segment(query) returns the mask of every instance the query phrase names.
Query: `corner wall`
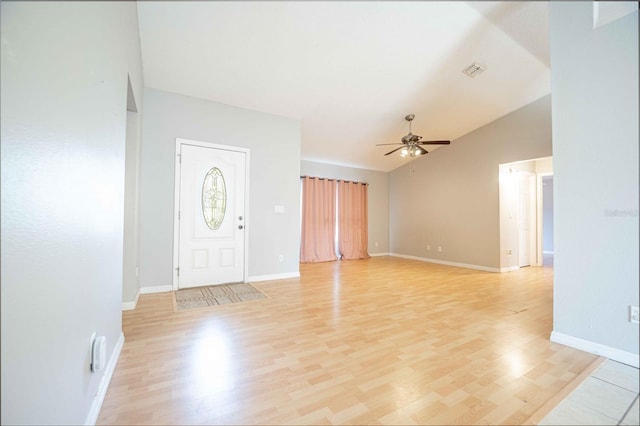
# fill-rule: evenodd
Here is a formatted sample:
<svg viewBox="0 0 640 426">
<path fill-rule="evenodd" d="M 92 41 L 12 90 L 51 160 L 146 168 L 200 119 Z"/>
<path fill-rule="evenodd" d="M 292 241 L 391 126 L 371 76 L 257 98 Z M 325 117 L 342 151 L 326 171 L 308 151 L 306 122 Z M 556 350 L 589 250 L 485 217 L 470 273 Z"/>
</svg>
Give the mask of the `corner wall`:
<svg viewBox="0 0 640 426">
<path fill-rule="evenodd" d="M 125 190 L 124 213 L 124 236 L 123 259 L 123 309 L 134 309 L 139 295 L 138 274 L 138 249 L 139 219 L 138 209 L 139 191 L 139 172 L 140 166 L 139 162 L 141 141 L 140 132 L 141 127 L 139 113 L 135 111 L 127 110 L 127 126 L 125 156 Z"/>
<path fill-rule="evenodd" d="M 551 156 L 551 97 L 547 95 L 464 136 L 390 173 L 389 186 L 390 224 L 390 249 L 392 253 L 478 267 L 498 271 L 500 266 L 499 164 Z M 442 246 L 442 252 L 437 251 L 438 246 Z"/>
<path fill-rule="evenodd" d="M 639 341 L 638 324 L 629 323 L 629 305 L 639 306 L 639 225 L 638 221 L 639 167 L 639 100 L 638 11 L 593 30 L 593 2 L 549 2 L 550 23 L 553 107 L 554 172 L 554 259 L 555 267 L 553 340 L 638 366 Z"/>
<path fill-rule="evenodd" d="M 121 320 L 123 270 L 123 238 L 127 76 L 131 76 L 132 87 L 138 101 L 142 99 L 142 74 L 136 4 L 132 2 L 2 2 L 0 6 L 1 56 L 1 217 L 1 300 L 2 424 L 81 424 L 94 423 L 122 343 Z M 106 337 L 107 368 L 94 374 L 90 370 L 90 339 L 93 332 Z"/>
</svg>

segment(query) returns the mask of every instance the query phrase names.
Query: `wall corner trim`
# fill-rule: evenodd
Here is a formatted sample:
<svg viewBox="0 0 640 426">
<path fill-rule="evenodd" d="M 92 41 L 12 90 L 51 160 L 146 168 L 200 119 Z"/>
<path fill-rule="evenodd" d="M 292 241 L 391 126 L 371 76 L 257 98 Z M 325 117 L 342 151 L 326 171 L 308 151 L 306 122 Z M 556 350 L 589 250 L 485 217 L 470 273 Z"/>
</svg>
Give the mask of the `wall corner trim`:
<svg viewBox="0 0 640 426">
<path fill-rule="evenodd" d="M 284 273 L 263 275 L 249 276 L 245 282 L 252 282 L 267 281 L 283 279 L 296 278 L 300 277 L 299 271 L 292 272 Z"/>
<path fill-rule="evenodd" d="M 103 403 L 112 378 L 113 374 L 124 344 L 125 338 L 123 332 L 121 332 L 104 374 L 100 381 L 97 393 L 93 400 L 88 414 L 85 421 L 85 425 L 92 426 L 96 424 Z"/>
<path fill-rule="evenodd" d="M 618 362 L 632 366 L 636 368 L 640 368 L 640 359 L 639 355 L 597 343 L 572 336 L 563 333 L 552 331 L 550 338 L 551 341 L 557 343 L 587 352 L 605 357 Z"/>
<path fill-rule="evenodd" d="M 444 265 L 477 270 L 489 272 L 503 272 L 498 268 L 496 268 L 479 265 L 468 264 L 456 262 L 446 261 L 444 260 L 427 258 L 415 256 L 396 253 L 389 253 L 389 256 L 399 257 L 403 258 Z"/>
<path fill-rule="evenodd" d="M 162 285 L 160 286 L 148 286 L 140 287 L 139 291 L 141 295 L 142 294 L 160 293 L 165 292 L 169 292 L 173 291 L 173 285 Z"/>
<path fill-rule="evenodd" d="M 388 256 L 391 254 L 386 252 L 384 253 L 370 253 L 368 254 L 372 257 L 377 257 Z"/>
<path fill-rule="evenodd" d="M 135 297 L 133 301 L 127 302 L 123 302 L 122 305 L 122 311 L 133 310 L 136 308 L 141 292 L 139 287 Z"/>
</svg>

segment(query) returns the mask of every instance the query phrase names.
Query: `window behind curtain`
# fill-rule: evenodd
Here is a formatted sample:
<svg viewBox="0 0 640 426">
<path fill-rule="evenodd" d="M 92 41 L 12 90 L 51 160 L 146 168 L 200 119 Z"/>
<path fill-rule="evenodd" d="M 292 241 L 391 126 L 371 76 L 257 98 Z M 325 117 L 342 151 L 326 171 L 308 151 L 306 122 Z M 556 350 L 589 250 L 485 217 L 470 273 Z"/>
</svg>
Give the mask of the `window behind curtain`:
<svg viewBox="0 0 640 426">
<path fill-rule="evenodd" d="M 337 185 L 338 193 L 338 245 L 341 258 L 346 260 L 357 259 L 365 259 L 370 257 L 367 252 L 368 248 L 368 185 L 357 182 L 339 181 Z"/>
<path fill-rule="evenodd" d="M 301 205 L 301 247 L 300 262 L 305 263 L 332 261 L 339 258 L 347 260 L 369 258 L 368 251 L 368 185 L 363 183 L 308 177 L 301 177 L 302 190 Z"/>
<path fill-rule="evenodd" d="M 320 262 L 337 260 L 334 248 L 334 242 L 336 227 L 336 180 L 302 177 L 302 207 L 301 230 L 301 243 L 300 262 L 305 263 Z"/>
</svg>

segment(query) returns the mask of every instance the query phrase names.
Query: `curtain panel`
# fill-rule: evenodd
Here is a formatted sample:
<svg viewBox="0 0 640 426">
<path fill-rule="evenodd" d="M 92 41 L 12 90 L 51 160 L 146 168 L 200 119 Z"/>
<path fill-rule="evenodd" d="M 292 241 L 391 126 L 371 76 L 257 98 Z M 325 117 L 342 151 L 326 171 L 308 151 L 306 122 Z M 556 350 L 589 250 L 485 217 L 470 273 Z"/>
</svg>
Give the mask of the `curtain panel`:
<svg viewBox="0 0 640 426">
<path fill-rule="evenodd" d="M 336 225 L 336 182 L 333 180 L 302 177 L 302 206 L 300 262 L 305 263 L 332 261 L 337 260 L 334 246 Z"/>
<path fill-rule="evenodd" d="M 337 186 L 338 188 L 338 245 L 341 258 L 348 260 L 369 258 L 368 251 L 368 185 L 356 182 L 339 181 Z"/>
</svg>

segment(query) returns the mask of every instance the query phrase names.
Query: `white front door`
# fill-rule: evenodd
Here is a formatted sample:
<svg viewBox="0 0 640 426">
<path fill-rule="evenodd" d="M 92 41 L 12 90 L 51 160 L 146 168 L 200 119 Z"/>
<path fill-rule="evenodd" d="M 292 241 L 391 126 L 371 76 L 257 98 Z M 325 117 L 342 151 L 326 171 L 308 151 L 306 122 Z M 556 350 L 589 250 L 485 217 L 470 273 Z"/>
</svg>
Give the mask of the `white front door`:
<svg viewBox="0 0 640 426">
<path fill-rule="evenodd" d="M 178 267 L 177 274 L 178 288 L 184 288 L 244 281 L 245 243 L 245 181 L 246 153 L 237 151 L 184 144 L 178 144 L 180 157 L 178 216 Z"/>
</svg>

